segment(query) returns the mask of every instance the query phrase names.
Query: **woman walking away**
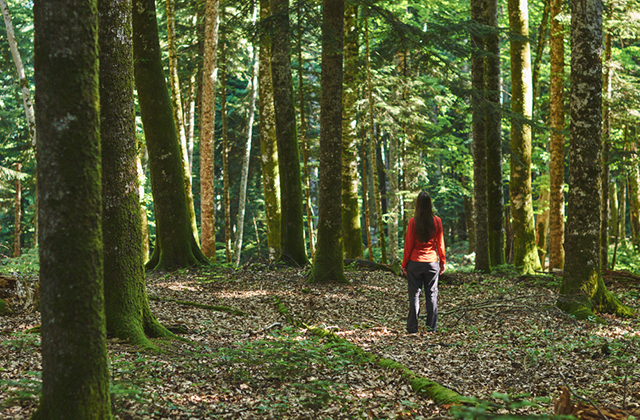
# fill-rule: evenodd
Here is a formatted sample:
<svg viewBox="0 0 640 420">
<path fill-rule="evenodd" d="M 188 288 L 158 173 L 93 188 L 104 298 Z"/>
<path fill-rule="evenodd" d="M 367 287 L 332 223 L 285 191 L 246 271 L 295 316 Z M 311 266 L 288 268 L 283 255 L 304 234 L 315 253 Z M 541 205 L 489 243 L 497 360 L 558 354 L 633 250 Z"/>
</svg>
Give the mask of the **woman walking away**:
<svg viewBox="0 0 640 420">
<path fill-rule="evenodd" d="M 437 303 L 439 275 L 445 271 L 445 249 L 442 224 L 441 219 L 433 214 L 431 195 L 425 192 L 420 192 L 416 199 L 415 216 L 410 219 L 406 234 L 402 267 L 408 281 L 409 311 L 407 323 L 407 333 L 413 334 L 418 332 L 418 318 L 420 310 L 420 295 L 423 285 L 425 292 L 427 315 L 426 325 L 428 330 L 436 332 L 437 328 Z"/>
</svg>

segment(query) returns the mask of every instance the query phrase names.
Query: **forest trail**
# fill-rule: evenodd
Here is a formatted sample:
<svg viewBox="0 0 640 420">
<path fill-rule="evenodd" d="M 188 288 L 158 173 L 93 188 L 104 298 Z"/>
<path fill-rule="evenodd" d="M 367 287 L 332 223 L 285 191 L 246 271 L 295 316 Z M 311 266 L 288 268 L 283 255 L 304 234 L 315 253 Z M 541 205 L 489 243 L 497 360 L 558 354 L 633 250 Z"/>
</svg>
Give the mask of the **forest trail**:
<svg viewBox="0 0 640 420">
<path fill-rule="evenodd" d="M 408 307 L 405 280 L 388 272 L 346 270 L 351 286 L 306 284 L 305 271 L 254 264 L 241 270 L 198 270 L 149 274 L 148 289 L 151 307 L 161 323 L 168 325 L 187 341 L 157 341 L 163 352 L 146 354 L 115 338 L 108 339 L 112 378 L 112 402 L 115 419 L 288 418 L 450 418 L 466 416 L 483 417 L 487 410 L 500 414 L 529 415 L 554 413 L 554 403 L 564 385 L 585 399 L 581 403 L 638 415 L 640 396 L 640 321 L 606 318 L 607 325 L 575 321 L 554 307 L 560 279 L 549 276 L 484 276 L 468 273 L 445 273 L 441 281 L 439 300 L 439 333 L 404 334 Z M 23 310 L 0 318 L 0 418 L 27 419 L 38 403 L 32 392 L 39 386 L 39 335 L 27 331 L 40 323 L 38 312 Z M 482 406 L 453 411 L 414 391 L 399 371 L 380 367 L 349 346 L 315 336 L 307 330 L 293 327 L 275 306 L 281 301 L 293 318 L 308 325 L 329 330 L 377 358 L 396 361 L 414 372 L 462 395 L 483 400 Z M 608 287 L 632 307 L 639 308 L 640 294 L 635 279 L 606 275 Z"/>
</svg>

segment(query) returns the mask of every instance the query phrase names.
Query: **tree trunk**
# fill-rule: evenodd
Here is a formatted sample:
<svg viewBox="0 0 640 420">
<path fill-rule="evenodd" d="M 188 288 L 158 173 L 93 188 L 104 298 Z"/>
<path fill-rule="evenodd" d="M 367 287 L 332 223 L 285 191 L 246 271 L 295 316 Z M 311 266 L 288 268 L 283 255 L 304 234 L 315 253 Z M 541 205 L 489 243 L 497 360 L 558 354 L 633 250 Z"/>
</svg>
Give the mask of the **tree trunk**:
<svg viewBox="0 0 640 420">
<path fill-rule="evenodd" d="M 598 184 L 594 189 L 593 181 L 600 182 L 601 169 L 602 79 L 602 3 L 598 0 L 572 0 L 571 5 L 571 118 L 569 171 L 569 183 L 566 256 L 563 279 L 558 302 L 559 307 L 580 319 L 584 319 L 598 312 L 614 313 L 621 316 L 632 315 L 633 311 L 623 305 L 605 288 L 600 269 L 600 189 Z"/>
<path fill-rule="evenodd" d="M 135 78 L 146 141 L 149 154 L 149 161 L 156 222 L 156 245 L 146 268 L 153 269 L 168 270 L 187 267 L 208 262 L 194 238 L 183 173 L 183 161 L 173 117 L 170 96 L 164 77 L 161 60 L 154 0 L 133 0 L 133 18 Z"/>
<path fill-rule="evenodd" d="M 107 332 L 141 347 L 154 348 L 144 333 L 155 337 L 162 336 L 167 337 L 173 335 L 159 324 L 151 312 L 147 299 L 138 182 L 138 154 L 135 134 L 133 54 L 130 0 L 99 0 L 100 23 L 99 28 L 100 59 L 101 143 L 102 169 L 104 284 L 105 308 Z"/>
<path fill-rule="evenodd" d="M 501 102 L 500 98 L 501 86 L 500 63 L 500 45 L 497 8 L 497 0 L 484 0 L 484 24 L 489 26 L 491 30 L 486 35 L 484 39 L 485 50 L 484 65 L 484 84 L 487 107 L 485 111 L 486 137 L 486 163 L 487 217 L 488 225 L 487 229 L 490 264 L 493 267 L 505 264 L 504 196 L 503 185 L 501 114 Z"/>
<path fill-rule="evenodd" d="M 205 30 L 201 105 L 200 120 L 200 176 L 201 190 L 200 194 L 201 204 L 201 237 L 202 251 L 212 262 L 216 262 L 215 204 L 214 179 L 214 153 L 215 147 L 214 143 L 215 121 L 215 92 L 217 80 L 217 61 L 219 18 L 219 0 L 206 0 L 205 7 Z"/>
<path fill-rule="evenodd" d="M 36 125 L 33 107 L 29 85 L 29 81 L 26 76 L 17 43 L 12 23 L 10 12 L 8 8 L 6 0 L 0 0 L 0 6 L 4 19 L 8 41 L 13 60 L 17 71 L 27 123 L 28 131 L 32 146 L 36 144 Z"/>
<path fill-rule="evenodd" d="M 549 92 L 550 98 L 550 200 L 550 233 L 549 256 L 549 269 L 563 269 L 564 265 L 564 176 L 565 172 L 564 163 L 564 122 L 565 118 L 564 111 L 564 45 L 563 34 L 564 28 L 559 19 L 562 8 L 562 0 L 551 0 L 551 8 L 550 63 L 551 71 Z"/>
<path fill-rule="evenodd" d="M 615 238 L 616 243 L 615 245 L 619 244 L 620 240 L 620 233 L 619 214 L 620 206 L 618 200 L 618 187 L 616 179 L 612 179 L 612 181 L 608 191 L 609 191 L 609 201 L 610 205 L 609 220 L 609 226 L 611 227 L 610 236 Z"/>
<path fill-rule="evenodd" d="M 243 160 L 239 196 L 239 201 L 237 221 L 236 236 L 234 247 L 234 264 L 239 267 L 242 246 L 245 214 L 248 177 L 251 151 L 255 106 L 257 94 L 258 72 L 258 65 L 257 48 L 250 46 L 250 52 L 252 63 L 252 69 L 250 101 L 248 115 L 247 138 Z M 257 6 L 254 5 L 252 21 L 254 25 L 257 19 Z"/>
<path fill-rule="evenodd" d="M 197 92 L 197 69 L 190 77 L 188 103 L 188 110 L 186 113 L 185 118 L 187 129 L 186 137 L 187 147 L 187 151 L 189 166 L 189 173 L 193 173 L 193 151 L 195 127 L 195 116 L 196 112 L 195 108 Z"/>
<path fill-rule="evenodd" d="M 302 152 L 303 170 L 303 186 L 305 193 L 305 204 L 307 220 L 307 227 L 309 242 L 309 254 L 313 260 L 315 253 L 315 241 L 311 194 L 309 159 L 309 148 L 307 138 L 307 128 L 305 114 L 305 102 L 304 95 L 302 45 L 302 32 L 303 32 L 301 12 L 301 3 L 297 4 L 298 23 L 297 44 L 298 66 L 298 87 L 300 122 L 300 140 Z"/>
<path fill-rule="evenodd" d="M 389 204 L 388 214 L 389 214 L 388 224 L 389 232 L 389 255 L 390 253 L 389 264 L 392 265 L 398 262 L 399 257 L 398 244 L 398 216 L 400 212 L 398 176 L 399 175 L 398 156 L 398 144 L 397 133 L 392 131 L 389 142 L 389 167 L 388 171 L 389 183 L 388 181 L 389 188 L 388 192 Z"/>
<path fill-rule="evenodd" d="M 230 179 L 229 166 L 229 150 L 227 108 L 227 75 L 226 71 L 227 65 L 227 51 L 225 18 L 226 7 L 223 6 L 221 13 L 223 25 L 220 30 L 220 61 L 219 65 L 220 71 L 220 89 L 221 111 L 222 139 L 223 177 L 223 185 L 224 217 L 225 223 L 224 236 L 226 263 L 232 263 L 232 253 L 231 244 L 232 240 L 231 223 Z"/>
<path fill-rule="evenodd" d="M 511 129 L 511 157 L 510 198 L 511 214 L 513 219 L 514 243 L 514 265 L 524 273 L 532 273 L 540 268 L 540 263 L 535 242 L 535 235 L 531 183 L 531 126 L 519 117 L 529 120 L 532 118 L 532 86 L 527 4 L 526 0 L 509 0 L 508 4 L 510 28 L 512 33 L 511 44 L 512 104 L 512 110 L 517 118 L 512 118 Z"/>
<path fill-rule="evenodd" d="M 277 147 L 278 151 L 281 200 L 282 211 L 281 230 L 281 252 L 280 259 L 289 265 L 302 266 L 306 265 L 308 261 L 306 254 L 303 230 L 304 230 L 302 211 L 302 190 L 300 172 L 300 164 L 297 140 L 295 110 L 293 103 L 293 84 L 291 71 L 290 48 L 289 0 L 271 0 L 270 6 L 273 18 L 274 31 L 272 35 L 271 58 L 275 113 Z"/>
<path fill-rule="evenodd" d="M 15 188 L 14 211 L 14 257 L 19 257 L 21 254 L 21 237 L 22 197 L 22 191 L 20 178 L 18 175 L 15 180 Z M 20 162 L 15 164 L 16 172 L 21 172 L 21 166 Z"/>
<path fill-rule="evenodd" d="M 345 9 L 344 66 L 344 83 L 343 106 L 345 117 L 342 124 L 343 141 L 342 148 L 342 217 L 343 237 L 345 257 L 355 259 L 362 258 L 363 253 L 362 234 L 358 202 L 358 164 L 357 160 L 358 148 L 358 141 L 356 117 L 356 105 L 358 88 L 357 84 L 358 68 L 358 32 L 357 19 L 358 5 L 346 5 Z"/>
<path fill-rule="evenodd" d="M 603 144 L 602 159 L 602 169 L 601 183 L 602 187 L 601 206 L 600 246 L 601 266 L 604 269 L 608 267 L 609 231 L 609 189 L 610 175 L 609 156 L 611 128 L 611 112 L 609 107 L 612 97 L 612 82 L 611 71 L 613 63 L 612 58 L 612 42 L 613 38 L 611 28 L 606 32 L 605 39 L 605 46 L 604 69 L 603 91 L 604 97 L 603 103 L 602 126 L 602 140 Z M 609 20 L 611 20 L 613 7 L 610 3 L 607 15 Z"/>
<path fill-rule="evenodd" d="M 263 193 L 264 197 L 267 235 L 267 242 L 270 259 L 275 259 L 280 251 L 280 228 L 281 218 L 280 207 L 279 174 L 275 126 L 275 117 L 273 99 L 273 89 L 270 58 L 271 54 L 271 40 L 266 34 L 260 39 L 259 66 L 259 99 L 260 137 Z M 261 21 L 267 19 L 271 14 L 268 0 L 260 0 Z"/>
<path fill-rule="evenodd" d="M 387 264 L 387 255 L 385 235 L 383 219 L 381 198 L 378 177 L 378 161 L 376 153 L 376 145 L 374 125 L 374 112 L 373 91 L 370 60 L 369 28 L 368 26 L 369 16 L 365 17 L 365 37 L 366 59 L 367 92 L 368 102 L 369 134 L 369 159 L 373 176 L 372 185 L 373 183 L 373 198 L 378 231 L 379 246 L 381 251 L 381 260 L 383 264 Z"/>
<path fill-rule="evenodd" d="M 319 189 L 319 208 L 318 245 L 312 269 L 309 276 L 309 282 L 329 282 L 348 283 L 343 271 L 342 217 L 341 213 L 342 153 L 342 99 L 343 65 L 344 7 L 344 0 L 323 0 L 321 83 Z"/>
<path fill-rule="evenodd" d="M 486 155 L 487 151 L 486 138 L 485 111 L 484 96 L 485 92 L 483 39 L 481 35 L 471 35 L 472 49 L 471 67 L 472 75 L 472 95 L 471 99 L 472 117 L 473 154 L 474 162 L 474 201 L 475 252 L 475 270 L 486 273 L 491 272 L 487 206 L 487 164 Z M 471 5 L 471 18 L 479 25 L 484 24 L 482 7 L 484 3 L 480 0 L 472 0 Z"/>
<path fill-rule="evenodd" d="M 544 0 L 543 14 L 538 29 L 537 40 L 535 50 L 535 56 L 532 73 L 532 113 L 535 117 L 537 113 L 537 109 L 539 92 L 539 80 L 540 72 L 544 51 L 548 42 L 547 33 L 549 26 L 549 19 L 551 4 L 550 5 L 551 0 Z"/>
<path fill-rule="evenodd" d="M 625 247 L 627 246 L 626 237 L 626 216 L 627 202 L 627 198 L 628 184 L 625 176 L 621 181 L 622 183 L 619 194 L 619 238 L 620 246 Z"/>
<path fill-rule="evenodd" d="M 37 184 L 39 211 L 39 239 L 42 376 L 42 392 L 39 405 L 32 419 L 111 419 L 103 291 L 102 214 L 100 161 L 100 129 L 98 73 L 98 18 L 95 0 L 70 0 L 61 2 L 34 1 L 34 59 L 36 92 L 35 101 L 37 120 Z"/>
<path fill-rule="evenodd" d="M 536 240 L 537 250 L 541 264 L 541 268 L 545 270 L 548 240 L 548 236 L 547 234 L 549 226 L 549 191 L 546 186 L 541 188 L 538 206 L 539 213 L 536 219 Z"/>
<path fill-rule="evenodd" d="M 364 215 L 366 236 L 367 240 L 368 256 L 369 261 L 373 261 L 373 251 L 371 234 L 369 204 L 368 173 L 367 166 L 368 168 L 367 159 L 367 145 L 365 132 L 362 129 L 361 154 L 362 176 L 362 191 L 363 209 Z"/>
<path fill-rule="evenodd" d="M 633 159 L 629 165 L 627 178 L 628 192 L 629 210 L 630 218 L 629 218 L 631 234 L 631 242 L 634 247 L 640 247 L 640 241 L 640 175 L 639 166 L 637 160 Z M 629 151 L 635 154 L 637 151 L 637 146 L 635 136 L 635 127 L 631 127 L 629 130 Z"/>
<path fill-rule="evenodd" d="M 146 172 L 145 167 L 143 167 L 141 155 L 146 155 L 146 148 L 142 148 L 136 159 L 136 163 L 138 178 L 138 188 L 140 201 L 139 206 L 140 206 L 141 220 L 142 240 L 143 260 L 145 264 L 149 260 L 150 254 L 150 242 L 148 225 L 147 208 L 145 197 L 145 189 L 144 187 L 146 178 L 145 174 Z"/>
</svg>

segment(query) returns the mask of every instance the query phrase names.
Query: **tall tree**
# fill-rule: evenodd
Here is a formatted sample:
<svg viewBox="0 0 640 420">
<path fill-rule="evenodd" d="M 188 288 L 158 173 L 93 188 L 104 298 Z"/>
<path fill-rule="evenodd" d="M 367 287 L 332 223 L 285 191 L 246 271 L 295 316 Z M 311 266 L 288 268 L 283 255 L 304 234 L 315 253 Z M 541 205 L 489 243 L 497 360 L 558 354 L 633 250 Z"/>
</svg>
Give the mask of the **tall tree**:
<svg viewBox="0 0 640 420">
<path fill-rule="evenodd" d="M 564 30 L 561 20 L 562 0 L 551 0 L 550 67 L 550 124 L 551 128 L 550 135 L 550 218 L 549 263 L 549 269 L 562 269 L 564 265 L 564 176 L 565 172 L 564 163 L 564 124 L 565 120 L 564 107 Z"/>
<path fill-rule="evenodd" d="M 601 190 L 599 185 L 601 168 L 602 90 L 602 2 L 598 0 L 571 0 L 571 83 L 570 106 L 571 112 L 568 209 L 566 245 L 566 258 L 558 305 L 564 310 L 575 315 L 578 319 L 584 319 L 596 312 L 605 312 L 631 316 L 634 312 L 621 304 L 616 297 L 606 289 L 600 271 L 600 198 Z"/>
<path fill-rule="evenodd" d="M 144 258 L 138 183 L 138 147 L 135 135 L 133 50 L 132 41 L 132 0 L 98 0 L 99 19 L 100 105 L 103 218 L 104 291 L 107 332 L 141 347 L 154 347 L 145 336 L 173 336 L 170 332 L 160 325 L 149 309 L 144 268 Z"/>
<path fill-rule="evenodd" d="M 486 273 L 491 271 L 489 248 L 487 204 L 487 186 L 486 135 L 484 93 L 485 88 L 484 77 L 484 68 L 483 37 L 480 27 L 483 23 L 483 0 L 472 0 L 471 5 L 471 19 L 477 23 L 476 32 L 471 36 L 472 46 L 471 68 L 472 74 L 472 95 L 471 99 L 472 115 L 472 129 L 474 164 L 474 207 L 475 249 L 476 253 L 475 260 L 475 270 Z"/>
<path fill-rule="evenodd" d="M 371 166 L 373 196 L 371 200 L 375 209 L 375 218 L 377 222 L 379 244 L 381 252 L 381 260 L 383 264 L 387 264 L 387 255 L 385 234 L 383 220 L 382 200 L 381 198 L 378 173 L 378 161 L 376 151 L 376 144 L 374 124 L 374 114 L 373 83 L 372 79 L 370 49 L 369 26 L 369 16 L 364 16 L 365 26 L 366 81 L 368 109 L 367 113 L 368 117 L 369 153 L 368 159 Z"/>
<path fill-rule="evenodd" d="M 270 58 L 271 54 L 271 40 L 267 31 L 262 31 L 260 40 L 259 61 L 259 99 L 260 137 L 263 192 L 265 204 L 265 210 L 267 233 L 267 242 L 270 258 L 274 258 L 279 254 L 280 246 L 280 225 L 281 221 L 280 206 L 279 175 L 275 126 L 275 117 L 273 101 L 273 89 Z M 269 0 L 260 0 L 260 12 L 261 22 L 265 22 L 270 15 L 270 9 Z"/>
<path fill-rule="evenodd" d="M 484 12 L 484 23 L 488 28 L 484 38 L 485 53 L 484 62 L 484 78 L 486 106 L 485 126 L 486 130 L 486 172 L 488 239 L 490 266 L 495 267 L 505 263 L 505 237 L 502 150 L 501 113 L 500 41 L 499 36 L 497 0 L 484 0 L 483 6 Z"/>
<path fill-rule="evenodd" d="M 320 137 L 319 187 L 319 210 L 318 243 L 317 251 L 309 278 L 310 282 L 324 282 L 333 281 L 341 283 L 347 283 L 343 268 L 342 224 L 341 206 L 342 160 L 342 108 L 344 9 L 344 0 L 323 0 L 321 84 Z"/>
<path fill-rule="evenodd" d="M 603 92 L 604 96 L 602 121 L 602 140 L 603 144 L 602 159 L 602 168 L 601 183 L 602 187 L 601 202 L 601 224 L 600 229 L 601 263 L 601 267 L 606 268 L 608 264 L 609 232 L 609 190 L 610 174 L 609 155 L 611 139 L 611 116 L 610 105 L 612 97 L 612 69 L 613 65 L 612 56 L 613 38 L 612 29 L 610 26 L 605 33 L 605 42 Z M 607 19 L 610 23 L 612 19 L 613 6 L 610 2 L 607 11 Z"/>
<path fill-rule="evenodd" d="M 220 42 L 219 46 L 220 52 L 219 62 L 220 76 L 220 108 L 222 131 L 223 189 L 224 220 L 225 222 L 224 237 L 226 260 L 227 263 L 231 263 L 232 259 L 231 240 L 232 242 L 231 223 L 230 177 L 229 162 L 229 150 L 228 121 L 227 114 L 228 110 L 227 103 L 227 42 L 226 34 L 227 32 L 226 21 L 226 6 L 223 6 L 221 12 L 221 20 L 223 23 L 220 29 Z"/>
<path fill-rule="evenodd" d="M 344 251 L 347 258 L 361 258 L 363 254 L 362 235 L 358 202 L 358 186 L 359 182 L 357 157 L 359 140 L 357 135 L 356 112 L 358 64 L 358 28 L 357 24 L 358 6 L 354 4 L 345 5 L 344 67 L 343 117 L 342 141 L 342 218 Z"/>
<path fill-rule="evenodd" d="M 151 258 L 147 264 L 147 268 L 167 270 L 186 267 L 209 262 L 199 247 L 193 233 L 183 173 L 183 163 L 179 141 L 174 123 L 170 96 L 164 76 L 161 60 L 155 6 L 155 0 L 134 0 L 133 5 L 134 62 L 135 78 L 144 131 L 149 155 L 149 164 L 156 222 L 156 244 Z"/>
<path fill-rule="evenodd" d="M 2 11 L 9 44 L 13 60 L 17 71 L 27 123 L 29 134 L 32 144 L 35 144 L 36 138 L 36 130 L 35 119 L 29 84 L 29 80 L 27 79 L 20 53 L 18 49 L 18 44 L 13 27 L 10 12 L 6 0 L 0 0 L 0 8 Z"/>
<path fill-rule="evenodd" d="M 15 180 L 15 188 L 14 211 L 14 257 L 19 257 L 21 254 L 21 229 L 22 207 L 22 191 L 21 180 L 18 175 Z M 15 168 L 16 172 L 20 172 L 22 167 L 20 163 L 16 163 Z"/>
<path fill-rule="evenodd" d="M 304 84 L 304 65 L 302 53 L 302 39 L 304 31 L 302 17 L 302 3 L 298 1 L 297 6 L 298 27 L 297 38 L 298 78 L 299 114 L 300 120 L 300 140 L 302 153 L 303 175 L 302 181 L 305 194 L 305 204 L 307 220 L 307 228 L 309 243 L 309 254 L 312 259 L 315 254 L 315 239 L 313 218 L 311 194 L 311 172 L 309 162 L 309 142 L 307 138 L 307 127 L 305 107 L 306 106 Z"/>
<path fill-rule="evenodd" d="M 98 20 L 96 0 L 72 0 L 53 2 L 37 0 L 34 5 L 35 106 L 36 110 L 38 175 L 40 288 L 42 325 L 42 395 L 33 419 L 111 419 L 103 292 L 103 267 L 101 217 L 102 213 L 100 159 L 100 129 L 98 74 Z"/>
<path fill-rule="evenodd" d="M 248 113 L 247 132 L 247 140 L 245 146 L 245 152 L 243 157 L 239 196 L 239 200 L 237 220 L 236 237 L 234 245 L 234 264 L 239 267 L 240 261 L 243 237 L 245 212 L 247 197 L 247 188 L 250 158 L 253 133 L 253 126 L 257 93 L 258 75 L 258 64 L 257 49 L 251 44 L 250 51 L 252 70 L 250 85 L 250 101 Z M 255 25 L 257 18 L 257 5 L 254 3 L 253 10 L 252 23 Z"/>
<path fill-rule="evenodd" d="M 511 60 L 512 100 L 511 109 L 517 117 L 512 119 L 511 127 L 510 192 L 511 213 L 513 220 L 514 242 L 514 265 L 524 273 L 530 273 L 541 268 L 536 246 L 531 183 L 531 126 L 528 121 L 532 118 L 532 102 L 533 96 L 532 87 L 528 13 L 526 0 L 509 0 L 508 5 L 511 36 Z"/>
<path fill-rule="evenodd" d="M 305 249 L 303 229 L 302 202 L 302 192 L 300 172 L 300 163 L 297 143 L 295 109 L 293 102 L 293 85 L 291 68 L 290 45 L 289 41 L 291 36 L 289 14 L 289 0 L 271 0 L 270 5 L 273 21 L 271 53 L 271 62 L 275 116 L 276 133 L 279 168 L 282 219 L 281 224 L 281 240 L 280 259 L 289 265 L 305 266 L 308 262 Z"/>
<path fill-rule="evenodd" d="M 202 90 L 200 121 L 200 177 L 201 189 L 200 193 L 201 205 L 201 243 L 203 253 L 214 262 L 216 261 L 215 207 L 214 178 L 214 154 L 215 108 L 215 90 L 217 79 L 217 59 L 219 24 L 219 0 L 206 0 L 205 7 L 205 24 Z"/>
</svg>

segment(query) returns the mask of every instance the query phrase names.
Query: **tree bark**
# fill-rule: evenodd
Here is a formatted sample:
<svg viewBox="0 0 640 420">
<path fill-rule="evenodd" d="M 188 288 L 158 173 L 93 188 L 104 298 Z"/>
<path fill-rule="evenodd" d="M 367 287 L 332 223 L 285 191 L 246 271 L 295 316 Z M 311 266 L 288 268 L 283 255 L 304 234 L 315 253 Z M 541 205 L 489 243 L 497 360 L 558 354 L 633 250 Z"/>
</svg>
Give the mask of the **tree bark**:
<svg viewBox="0 0 640 420">
<path fill-rule="evenodd" d="M 135 135 L 133 50 L 132 41 L 131 0 L 99 0 L 100 97 L 103 219 L 104 291 L 107 332 L 144 348 L 155 348 L 147 338 L 146 334 L 155 337 L 161 336 L 168 337 L 173 335 L 159 324 L 149 307 L 146 286 L 138 181 L 138 149 Z"/>
<path fill-rule="evenodd" d="M 293 103 L 293 84 L 291 70 L 290 47 L 289 0 L 271 0 L 270 5 L 273 19 L 274 29 L 272 36 L 271 55 L 272 78 L 274 90 L 274 99 L 277 146 L 278 152 L 282 218 L 281 223 L 281 251 L 280 259 L 287 264 L 295 266 L 305 266 L 308 262 L 306 254 L 303 230 L 304 230 L 302 211 L 302 190 L 300 172 L 300 162 L 297 143 L 295 109 Z"/>
<path fill-rule="evenodd" d="M 305 204 L 307 220 L 307 228 L 309 243 L 309 254 L 313 260 L 315 253 L 315 240 L 311 193 L 309 158 L 309 147 L 307 137 L 307 129 L 305 107 L 305 102 L 303 76 L 302 39 L 303 28 L 302 21 L 302 12 L 301 3 L 297 3 L 297 9 L 298 21 L 297 44 L 298 68 L 298 90 L 299 104 L 300 126 L 300 140 L 302 152 L 303 174 L 303 186 L 305 193 Z"/>
<path fill-rule="evenodd" d="M 201 237 L 202 251 L 212 262 L 216 262 L 215 204 L 214 179 L 214 153 L 215 147 L 214 142 L 215 120 L 215 91 L 217 80 L 217 61 L 219 18 L 219 0 L 206 0 L 205 9 L 205 30 L 201 105 L 200 122 L 200 174 L 201 190 L 200 194 L 201 204 Z"/>
<path fill-rule="evenodd" d="M 486 126 L 484 96 L 485 92 L 483 39 L 482 35 L 471 35 L 472 49 L 471 67 L 472 77 L 472 95 L 471 99 L 472 115 L 472 126 L 474 169 L 474 208 L 475 248 L 475 270 L 486 273 L 491 272 L 487 206 L 487 163 Z M 483 5 L 482 0 L 472 0 L 471 5 L 471 18 L 478 25 L 484 24 Z"/>
<path fill-rule="evenodd" d="M 6 29 L 8 42 L 14 63 L 17 71 L 27 123 L 29 136 L 32 145 L 35 145 L 36 139 L 36 125 L 34 112 L 29 85 L 29 81 L 26 76 L 23 65 L 13 27 L 10 12 L 8 8 L 6 0 L 0 0 L 0 7 L 2 11 Z"/>
<path fill-rule="evenodd" d="M 367 240 L 368 258 L 369 261 L 373 261 L 373 250 L 371 234 L 369 203 L 368 174 L 367 144 L 364 130 L 362 130 L 361 153 L 362 177 L 362 191 L 363 211 L 364 215 L 366 236 Z"/>
<path fill-rule="evenodd" d="M 602 112 L 602 140 L 603 144 L 602 159 L 602 172 L 601 179 L 602 191 L 600 212 L 601 210 L 600 243 L 601 267 L 605 270 L 608 266 L 609 228 L 609 187 L 610 177 L 609 154 L 611 139 L 611 117 L 610 104 L 612 97 L 612 83 L 611 70 L 613 65 L 612 56 L 612 50 L 613 38 L 611 29 L 606 31 L 605 40 L 605 46 L 603 90 L 604 98 Z M 607 13 L 608 19 L 611 20 L 613 7 L 610 3 Z"/>
<path fill-rule="evenodd" d="M 223 198 L 225 227 L 224 232 L 225 254 L 227 263 L 232 263 L 232 253 L 231 244 L 232 240 L 231 223 L 230 177 L 229 162 L 229 144 L 228 129 L 227 106 L 227 75 L 226 71 L 227 65 L 227 49 L 225 19 L 226 6 L 223 6 L 221 13 L 223 25 L 220 29 L 220 60 L 219 64 L 220 74 L 220 92 L 221 112 L 222 138 L 223 182 Z"/>
<path fill-rule="evenodd" d="M 377 226 L 379 245 L 381 252 L 381 260 L 383 264 L 387 264 L 387 256 L 386 243 L 383 219 L 381 197 L 379 185 L 378 168 L 378 161 L 376 151 L 376 143 L 374 125 L 374 113 L 373 90 L 370 59 L 370 52 L 368 16 L 365 17 L 365 37 L 366 59 L 367 95 L 368 100 L 369 138 L 369 161 L 371 164 L 373 195 L 373 200 L 375 208 L 375 218 L 377 222 Z"/>
<path fill-rule="evenodd" d="M 512 107 L 513 113 L 518 117 L 512 118 L 511 127 L 511 155 L 510 198 L 511 214 L 513 219 L 514 243 L 514 265 L 524 273 L 532 273 L 540 268 L 540 263 L 535 242 L 535 235 L 531 183 L 531 127 L 528 122 L 520 119 L 532 120 L 532 103 L 533 95 L 532 88 L 530 46 L 529 39 L 527 0 L 508 0 L 510 29 L 512 33 L 511 42 Z"/>
<path fill-rule="evenodd" d="M 606 312 L 624 316 L 634 315 L 633 311 L 623 305 L 605 288 L 600 269 L 600 185 L 593 186 L 594 179 L 598 184 L 601 180 L 602 78 L 602 2 L 598 0 L 571 0 L 571 20 L 571 113 L 568 210 L 567 226 L 566 259 L 558 306 L 580 319 L 593 316 L 594 312 Z"/>
<path fill-rule="evenodd" d="M 497 0 L 484 0 L 484 23 L 490 29 L 485 36 L 484 41 L 485 50 L 484 65 L 484 84 L 487 108 L 485 112 L 486 144 L 486 172 L 488 239 L 490 265 L 493 267 L 505 264 L 504 196 L 503 189 L 503 183 L 501 113 L 501 99 L 500 46 L 497 5 Z"/>
<path fill-rule="evenodd" d="M 252 63 L 252 69 L 250 101 L 248 116 L 247 139 L 243 160 L 240 186 L 236 236 L 234 247 L 234 264 L 239 267 L 242 247 L 245 214 L 249 164 L 251 152 L 253 126 L 257 93 L 258 75 L 258 65 L 257 48 L 250 46 L 250 52 Z M 257 6 L 254 5 L 252 23 L 255 24 L 257 17 Z"/>
<path fill-rule="evenodd" d="M 154 0 L 133 0 L 133 19 L 135 78 L 146 141 L 149 154 L 149 161 L 156 222 L 156 244 L 147 268 L 152 269 L 168 270 L 187 267 L 209 262 L 198 246 L 193 233 L 183 173 L 183 162 L 173 116 L 170 97 L 162 67 Z"/>
<path fill-rule="evenodd" d="M 628 198 L 630 218 L 629 218 L 631 234 L 631 242 L 634 247 L 640 247 L 640 169 L 637 160 L 633 159 L 629 164 L 627 171 Z M 635 154 L 637 152 L 636 131 L 634 125 L 628 129 L 629 151 Z"/>
<path fill-rule="evenodd" d="M 280 254 L 280 225 L 281 221 L 278 159 L 275 129 L 275 115 L 273 99 L 273 86 L 271 72 L 271 38 L 264 33 L 260 41 L 259 64 L 259 103 L 260 137 L 263 195 L 264 193 L 267 240 L 270 259 L 274 259 Z M 262 22 L 270 16 L 270 6 L 268 0 L 260 0 L 260 16 Z"/>
<path fill-rule="evenodd" d="M 563 269 L 564 265 L 564 176 L 565 172 L 564 161 L 564 122 L 565 118 L 564 111 L 564 51 L 563 26 L 559 19 L 562 8 L 562 0 L 551 0 L 550 71 L 550 129 L 550 224 L 549 269 Z"/>
<path fill-rule="evenodd" d="M 37 184 L 39 211 L 39 243 L 41 315 L 42 395 L 33 419 L 111 419 L 103 291 L 102 214 L 100 161 L 100 129 L 98 71 L 98 20 L 96 0 L 72 0 L 53 2 L 37 0 L 34 4 L 34 59 L 36 92 L 35 105 L 37 120 Z"/>
<path fill-rule="evenodd" d="M 549 226 L 549 191 L 546 186 L 541 188 L 538 204 L 539 213 L 536 219 L 536 242 L 539 259 L 541 263 L 541 268 L 545 270 L 548 240 L 548 236 L 547 234 Z"/>
<path fill-rule="evenodd" d="M 342 153 L 342 100 L 344 16 L 344 0 L 323 0 L 321 83 L 320 142 L 319 185 L 319 215 L 317 252 L 309 278 L 309 282 L 329 282 L 348 283 L 343 270 L 342 217 L 341 213 Z"/>
<path fill-rule="evenodd" d="M 358 28 L 357 24 L 358 6 L 350 4 L 345 6 L 344 73 L 343 111 L 345 115 L 343 119 L 342 128 L 343 137 L 342 142 L 342 215 L 343 237 L 345 257 L 355 259 L 362 258 L 363 253 L 362 234 L 358 202 L 358 186 L 359 182 L 357 157 L 359 140 L 357 131 L 356 114 L 358 63 Z"/>
</svg>

